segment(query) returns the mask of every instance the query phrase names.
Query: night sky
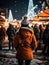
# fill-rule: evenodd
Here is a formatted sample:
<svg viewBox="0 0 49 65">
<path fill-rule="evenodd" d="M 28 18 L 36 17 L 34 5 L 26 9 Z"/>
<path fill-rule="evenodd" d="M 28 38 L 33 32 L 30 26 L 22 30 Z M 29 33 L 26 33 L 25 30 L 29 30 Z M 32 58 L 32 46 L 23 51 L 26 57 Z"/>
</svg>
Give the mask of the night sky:
<svg viewBox="0 0 49 65">
<path fill-rule="evenodd" d="M 21 19 L 23 15 L 24 16 L 27 12 L 29 0 L 0 0 L 0 7 L 3 8 L 8 8 L 8 10 L 11 9 L 12 11 L 13 17 L 19 19 Z M 34 4 L 34 7 L 36 5 L 40 6 L 38 7 L 40 8 L 43 2 L 44 1 L 46 2 L 46 0 L 38 0 L 33 0 Z M 49 6 L 47 3 L 46 4 L 46 6 Z"/>
</svg>

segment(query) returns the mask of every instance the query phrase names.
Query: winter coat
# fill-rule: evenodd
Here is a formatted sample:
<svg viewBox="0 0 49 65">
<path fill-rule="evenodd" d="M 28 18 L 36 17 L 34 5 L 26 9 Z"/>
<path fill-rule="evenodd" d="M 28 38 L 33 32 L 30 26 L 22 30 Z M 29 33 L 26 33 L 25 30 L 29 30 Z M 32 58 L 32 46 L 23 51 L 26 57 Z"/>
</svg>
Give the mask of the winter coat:
<svg viewBox="0 0 49 65">
<path fill-rule="evenodd" d="M 20 34 L 16 34 L 14 41 L 14 47 L 15 47 L 17 51 L 16 58 L 22 60 L 32 60 L 34 57 L 32 50 L 35 50 L 33 49 L 37 48 L 37 42 L 33 32 L 30 32 L 28 29 L 27 31 L 27 28 L 23 30 L 22 28 L 19 32 L 20 32 Z"/>
</svg>

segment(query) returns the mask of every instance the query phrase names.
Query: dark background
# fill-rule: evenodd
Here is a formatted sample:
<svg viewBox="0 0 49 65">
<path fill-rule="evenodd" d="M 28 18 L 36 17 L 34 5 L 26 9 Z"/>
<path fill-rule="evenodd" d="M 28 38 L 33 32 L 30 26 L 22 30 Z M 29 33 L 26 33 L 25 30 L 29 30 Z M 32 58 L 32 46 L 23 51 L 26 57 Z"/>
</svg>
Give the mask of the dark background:
<svg viewBox="0 0 49 65">
<path fill-rule="evenodd" d="M 13 17 L 19 19 L 21 19 L 23 15 L 24 16 L 27 12 L 29 0 L 0 0 L 0 8 L 8 8 L 8 10 L 11 9 L 12 11 Z M 33 6 L 38 5 L 41 10 L 41 6 L 44 1 L 45 1 L 47 7 L 48 6 L 49 8 L 49 6 L 46 2 L 46 0 L 33 0 L 34 4 L 35 5 Z M 41 2 L 40 3 L 40 1 L 41 1 Z"/>
</svg>

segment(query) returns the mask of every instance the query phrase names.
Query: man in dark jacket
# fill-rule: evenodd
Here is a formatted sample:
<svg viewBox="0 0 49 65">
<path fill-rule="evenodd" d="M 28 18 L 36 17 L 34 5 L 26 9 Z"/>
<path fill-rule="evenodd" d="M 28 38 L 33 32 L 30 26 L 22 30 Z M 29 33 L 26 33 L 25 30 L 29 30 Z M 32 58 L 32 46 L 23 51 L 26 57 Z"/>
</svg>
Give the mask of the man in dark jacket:
<svg viewBox="0 0 49 65">
<path fill-rule="evenodd" d="M 15 27 L 14 29 L 13 25 L 9 24 L 9 26 L 7 30 L 7 32 L 9 43 L 9 51 L 12 44 L 12 50 L 13 48 L 13 41 L 15 33 Z"/>
<path fill-rule="evenodd" d="M 35 23 L 33 30 L 34 28 L 34 33 L 38 43 L 39 50 L 40 49 L 39 44 L 39 36 L 40 30 L 37 23 L 36 25 Z M 36 50 L 35 48 L 35 52 L 37 52 L 38 47 Z"/>
</svg>

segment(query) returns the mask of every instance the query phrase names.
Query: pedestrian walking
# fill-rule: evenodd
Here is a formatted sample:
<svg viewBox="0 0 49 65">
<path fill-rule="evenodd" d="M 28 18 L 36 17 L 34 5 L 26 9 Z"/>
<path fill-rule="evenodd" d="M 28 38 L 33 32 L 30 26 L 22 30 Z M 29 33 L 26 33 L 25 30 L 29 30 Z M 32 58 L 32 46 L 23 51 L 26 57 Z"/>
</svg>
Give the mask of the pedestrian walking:
<svg viewBox="0 0 49 65">
<path fill-rule="evenodd" d="M 17 52 L 16 55 L 17 60 L 18 58 L 18 65 L 23 65 L 23 61 L 25 61 L 25 65 L 30 65 L 32 59 L 34 59 L 34 55 L 32 51 L 37 48 L 37 42 L 32 29 L 28 27 L 21 27 L 19 31 L 16 35 L 14 39 L 14 46 Z"/>
<path fill-rule="evenodd" d="M 39 44 L 40 46 L 39 41 L 39 36 L 40 30 L 38 24 L 35 24 L 33 30 L 34 30 L 34 34 L 38 43 L 37 46 L 38 46 L 35 50 L 35 52 L 36 54 L 39 47 L 40 49 Z"/>
<path fill-rule="evenodd" d="M 8 26 L 7 32 L 9 43 L 9 50 L 10 50 L 12 46 L 12 50 L 14 50 L 13 47 L 13 42 L 15 34 L 15 29 L 12 24 L 9 24 L 9 28 Z"/>
</svg>

